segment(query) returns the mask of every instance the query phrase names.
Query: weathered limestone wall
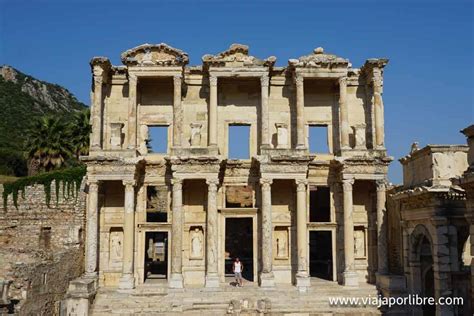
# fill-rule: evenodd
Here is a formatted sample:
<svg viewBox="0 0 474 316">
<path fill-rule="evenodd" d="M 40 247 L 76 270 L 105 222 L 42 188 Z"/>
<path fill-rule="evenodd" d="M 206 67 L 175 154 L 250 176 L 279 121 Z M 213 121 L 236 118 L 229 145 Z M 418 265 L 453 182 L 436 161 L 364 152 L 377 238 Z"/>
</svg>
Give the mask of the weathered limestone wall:
<svg viewBox="0 0 474 316">
<path fill-rule="evenodd" d="M 66 199 L 63 195 L 61 187 L 57 206 L 54 181 L 51 186 L 51 206 L 47 207 L 43 185 L 37 185 L 26 188 L 24 198 L 19 193 L 17 210 L 10 195 L 8 199 L 7 211 L 1 210 L 0 215 L 0 279 L 12 280 L 8 296 L 13 303 L 11 307 L 22 315 L 58 315 L 60 303 L 67 289 L 69 281 L 81 274 L 83 270 L 83 244 L 86 196 L 82 186 L 77 196 Z M 0 195 L 4 187 L 0 184 Z"/>
</svg>

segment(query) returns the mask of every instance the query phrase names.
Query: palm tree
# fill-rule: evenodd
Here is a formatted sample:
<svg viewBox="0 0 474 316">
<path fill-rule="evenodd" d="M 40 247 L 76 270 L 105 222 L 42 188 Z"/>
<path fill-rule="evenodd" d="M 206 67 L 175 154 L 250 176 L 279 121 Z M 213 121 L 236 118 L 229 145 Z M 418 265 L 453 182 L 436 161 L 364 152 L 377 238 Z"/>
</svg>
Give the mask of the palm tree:
<svg viewBox="0 0 474 316">
<path fill-rule="evenodd" d="M 55 168 L 61 167 L 64 162 L 73 154 L 73 147 L 67 134 L 67 127 L 61 119 L 51 116 L 47 116 L 35 122 L 31 128 L 27 131 L 28 137 L 26 144 L 26 152 L 31 165 L 37 164 L 39 168 L 49 171 Z"/>
<path fill-rule="evenodd" d="M 73 147 L 73 152 L 77 160 L 82 155 L 87 155 L 89 151 L 89 136 L 91 132 L 91 126 L 89 120 L 90 114 L 90 110 L 84 110 L 74 114 L 72 122 L 69 125 L 69 133 L 68 137 Z"/>
</svg>

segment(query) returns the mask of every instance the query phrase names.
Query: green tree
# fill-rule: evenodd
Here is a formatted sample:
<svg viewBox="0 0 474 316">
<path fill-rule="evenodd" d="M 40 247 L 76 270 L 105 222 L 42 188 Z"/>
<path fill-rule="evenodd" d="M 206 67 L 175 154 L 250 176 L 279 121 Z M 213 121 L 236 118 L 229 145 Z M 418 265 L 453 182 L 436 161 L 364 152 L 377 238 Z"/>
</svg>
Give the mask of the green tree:
<svg viewBox="0 0 474 316">
<path fill-rule="evenodd" d="M 82 155 L 87 155 L 89 151 L 89 137 L 91 132 L 90 117 L 90 110 L 86 110 L 75 113 L 72 120 L 69 124 L 69 133 L 68 137 L 73 148 L 72 149 L 76 159 L 78 159 Z"/>
<path fill-rule="evenodd" d="M 26 152 L 31 166 L 37 166 L 38 169 L 46 171 L 61 167 L 66 160 L 73 155 L 74 147 L 68 134 L 67 126 L 61 118 L 49 116 L 40 119 L 33 124 L 31 128 L 27 131 Z M 35 173 L 30 170 L 30 174 Z"/>
</svg>

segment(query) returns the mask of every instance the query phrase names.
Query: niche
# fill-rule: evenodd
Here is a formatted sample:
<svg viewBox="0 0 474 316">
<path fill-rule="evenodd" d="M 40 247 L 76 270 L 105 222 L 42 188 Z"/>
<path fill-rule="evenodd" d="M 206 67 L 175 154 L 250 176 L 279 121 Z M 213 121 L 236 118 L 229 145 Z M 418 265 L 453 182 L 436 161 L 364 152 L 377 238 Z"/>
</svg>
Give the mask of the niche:
<svg viewBox="0 0 474 316">
<path fill-rule="evenodd" d="M 123 255 L 123 232 L 122 228 L 114 227 L 110 229 L 109 240 L 109 262 L 111 266 L 121 266 Z"/>
<path fill-rule="evenodd" d="M 201 226 L 192 226 L 190 229 L 189 235 L 190 241 L 190 259 L 203 259 L 204 255 L 204 245 L 203 241 L 204 237 L 203 230 Z"/>
</svg>

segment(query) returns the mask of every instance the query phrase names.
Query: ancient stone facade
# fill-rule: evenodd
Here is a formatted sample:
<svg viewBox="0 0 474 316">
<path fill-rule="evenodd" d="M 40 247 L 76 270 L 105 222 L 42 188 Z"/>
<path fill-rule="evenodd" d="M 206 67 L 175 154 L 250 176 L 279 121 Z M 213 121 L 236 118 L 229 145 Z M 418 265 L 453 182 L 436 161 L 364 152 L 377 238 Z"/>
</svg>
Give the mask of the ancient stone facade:
<svg viewBox="0 0 474 316">
<path fill-rule="evenodd" d="M 466 210 L 466 191 L 457 185 L 456 177 L 461 176 L 468 167 L 467 153 L 469 147 L 461 145 L 429 145 L 421 149 L 414 145 L 409 155 L 400 159 L 403 166 L 403 185 L 388 190 L 388 230 L 390 275 L 379 285 L 385 296 L 403 296 L 409 294 L 416 294 L 427 297 L 462 297 L 464 304 L 460 305 L 414 306 L 403 306 L 404 312 L 444 315 L 471 315 L 470 282 L 470 269 L 471 259 L 468 214 Z"/>
<path fill-rule="evenodd" d="M 57 200 L 54 181 L 51 185 L 51 204 L 47 206 L 44 185 L 36 185 L 28 188 L 18 194 L 18 208 L 14 205 L 12 194 L 8 197 L 6 207 L 0 211 L 0 284 L 5 284 L 0 290 L 0 314 L 9 312 L 21 315 L 60 315 L 61 302 L 64 298 L 70 281 L 80 276 L 84 270 L 84 239 L 85 205 L 86 195 L 83 191 L 84 187 L 79 188 L 76 196 L 65 194 L 60 185 L 59 196 Z M 4 187 L 0 184 L 0 195 Z"/>
<path fill-rule="evenodd" d="M 148 283 L 171 288 L 195 287 L 218 288 L 225 285 L 231 259 L 240 256 L 245 260 L 246 280 L 264 288 L 294 285 L 301 291 L 309 289 L 311 277 L 319 273 L 329 280 L 354 288 L 363 283 L 375 283 L 378 276 L 388 273 L 385 215 L 385 198 L 387 167 L 392 158 L 387 156 L 384 143 L 383 91 L 383 72 L 388 59 L 370 59 L 360 68 L 353 68 L 349 61 L 318 48 L 308 55 L 289 60 L 286 67 L 275 67 L 276 58 L 259 59 L 250 55 L 247 45 L 234 44 L 221 54 L 203 56 L 201 66 L 188 66 L 188 54 L 165 44 L 144 44 L 122 53 L 123 66 L 112 66 L 106 57 L 92 58 L 91 65 L 93 74 L 91 117 L 93 127 L 90 154 L 86 157 L 88 192 L 85 275 L 71 284 L 70 310 L 77 314 L 86 309 L 91 299 L 88 290 L 107 286 L 124 292 Z M 237 125 L 249 128 L 248 155 L 245 159 L 232 159 L 229 139 L 232 127 Z M 315 139 L 310 132 L 314 128 L 323 128 L 326 136 Z M 152 136 L 155 127 L 164 127 L 166 136 Z M 157 153 L 152 143 L 164 145 L 164 152 Z M 240 244 L 231 242 L 240 238 L 248 238 Z M 318 246 L 326 253 L 325 257 L 317 253 Z M 313 144 L 320 145 L 322 149 L 312 149 Z"/>
</svg>

